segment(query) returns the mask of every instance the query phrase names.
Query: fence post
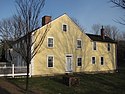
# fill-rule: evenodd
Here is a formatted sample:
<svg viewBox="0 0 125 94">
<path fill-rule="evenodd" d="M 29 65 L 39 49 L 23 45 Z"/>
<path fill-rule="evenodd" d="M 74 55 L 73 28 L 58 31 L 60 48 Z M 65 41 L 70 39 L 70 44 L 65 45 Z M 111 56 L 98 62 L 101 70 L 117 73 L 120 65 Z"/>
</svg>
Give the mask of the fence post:
<svg viewBox="0 0 125 94">
<path fill-rule="evenodd" d="M 14 79 L 14 64 L 12 64 L 12 76 Z"/>
</svg>

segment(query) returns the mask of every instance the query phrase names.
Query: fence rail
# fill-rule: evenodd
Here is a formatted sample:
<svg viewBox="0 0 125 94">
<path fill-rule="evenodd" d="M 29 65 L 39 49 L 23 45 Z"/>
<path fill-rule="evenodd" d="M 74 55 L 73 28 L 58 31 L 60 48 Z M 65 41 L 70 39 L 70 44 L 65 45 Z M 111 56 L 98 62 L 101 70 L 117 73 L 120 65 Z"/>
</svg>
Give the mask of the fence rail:
<svg viewBox="0 0 125 94">
<path fill-rule="evenodd" d="M 6 64 L 2 64 L 2 66 L 0 66 L 0 77 L 5 76 L 13 76 L 11 77 L 19 76 L 23 76 L 27 75 L 27 67 L 25 66 L 14 66 L 14 64 L 9 65 L 9 66 Z M 29 74 L 31 77 L 30 73 Z"/>
</svg>

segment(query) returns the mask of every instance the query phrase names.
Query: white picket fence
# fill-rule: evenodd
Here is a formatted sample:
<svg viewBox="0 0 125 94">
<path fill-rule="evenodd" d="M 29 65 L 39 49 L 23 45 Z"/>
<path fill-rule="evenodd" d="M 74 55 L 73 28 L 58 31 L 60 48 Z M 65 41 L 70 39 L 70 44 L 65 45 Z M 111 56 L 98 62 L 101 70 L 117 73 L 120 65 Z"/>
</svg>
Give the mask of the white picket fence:
<svg viewBox="0 0 125 94">
<path fill-rule="evenodd" d="M 8 65 L 4 63 L 0 63 L 0 77 L 5 76 L 15 77 L 16 76 L 26 76 L 27 74 L 27 67 L 25 66 L 16 66 L 13 64 Z M 30 72 L 29 75 L 30 76 L 31 76 Z"/>
</svg>

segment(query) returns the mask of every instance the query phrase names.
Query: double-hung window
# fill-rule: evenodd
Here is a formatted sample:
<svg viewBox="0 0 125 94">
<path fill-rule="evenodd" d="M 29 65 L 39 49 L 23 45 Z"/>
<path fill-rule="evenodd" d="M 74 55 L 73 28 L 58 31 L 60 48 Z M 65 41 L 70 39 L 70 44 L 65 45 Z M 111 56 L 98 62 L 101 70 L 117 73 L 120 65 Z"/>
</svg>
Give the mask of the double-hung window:
<svg viewBox="0 0 125 94">
<path fill-rule="evenodd" d="M 67 24 L 63 24 L 62 27 L 62 31 L 67 32 L 68 30 L 68 25 Z"/>
<path fill-rule="evenodd" d="M 54 65 L 54 56 L 50 55 L 48 56 L 47 57 L 47 67 L 52 68 Z"/>
<path fill-rule="evenodd" d="M 96 62 L 96 58 L 94 57 L 92 57 L 92 64 L 95 64 Z"/>
<path fill-rule="evenodd" d="M 49 37 L 48 40 L 48 46 L 49 48 L 53 48 L 54 46 L 54 38 L 53 37 Z"/>
<path fill-rule="evenodd" d="M 81 57 L 77 57 L 77 66 L 82 66 L 82 58 Z"/>
<path fill-rule="evenodd" d="M 77 39 L 77 48 L 82 48 L 82 40 L 81 39 Z"/>
</svg>

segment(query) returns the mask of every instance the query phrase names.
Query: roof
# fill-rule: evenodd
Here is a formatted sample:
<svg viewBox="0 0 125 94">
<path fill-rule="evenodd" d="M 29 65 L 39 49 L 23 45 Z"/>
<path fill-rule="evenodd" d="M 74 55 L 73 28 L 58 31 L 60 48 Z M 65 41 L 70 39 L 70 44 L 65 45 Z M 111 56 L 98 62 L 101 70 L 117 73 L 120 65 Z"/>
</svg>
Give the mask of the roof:
<svg viewBox="0 0 125 94">
<path fill-rule="evenodd" d="M 68 15 L 65 13 L 63 15 L 59 16 L 48 23 L 42 26 L 38 27 L 30 32 L 27 33 L 29 34 L 26 34 L 18 39 L 13 42 L 21 41 L 20 40 L 25 38 L 27 35 L 31 34 L 37 30 L 43 27 L 44 27 L 51 22 L 51 23 L 55 20 L 64 15 Z M 45 16 L 47 16 L 46 14 Z"/>
<path fill-rule="evenodd" d="M 104 42 L 115 43 L 117 42 L 112 39 L 106 36 L 105 35 L 105 39 L 103 39 L 100 35 L 88 34 L 86 32 L 86 34 L 91 40 L 95 41 Z"/>
<path fill-rule="evenodd" d="M 101 39 L 103 38 L 99 35 L 89 34 L 86 33 L 86 34 L 90 39 L 94 41 L 107 42 L 112 43 L 116 43 L 116 41 L 115 41 L 110 38 L 106 36 L 105 35 L 105 39 Z M 25 35 L 15 41 L 16 42 L 24 38 L 29 34 L 33 34 L 31 33 L 36 31 L 36 30 L 41 28 L 47 25 L 47 24 L 41 27 L 39 27 Z M 51 23 L 60 17 L 64 15 L 68 15 L 65 13 L 64 14 L 58 17 L 51 21 Z M 76 24 L 74 25 L 78 26 L 79 29 L 81 30 L 78 25 Z M 75 23 L 72 19 L 70 20 L 74 22 L 72 23 Z M 70 18 L 69 15 L 68 17 Z M 83 31 L 83 33 L 84 33 L 84 32 Z"/>
</svg>

